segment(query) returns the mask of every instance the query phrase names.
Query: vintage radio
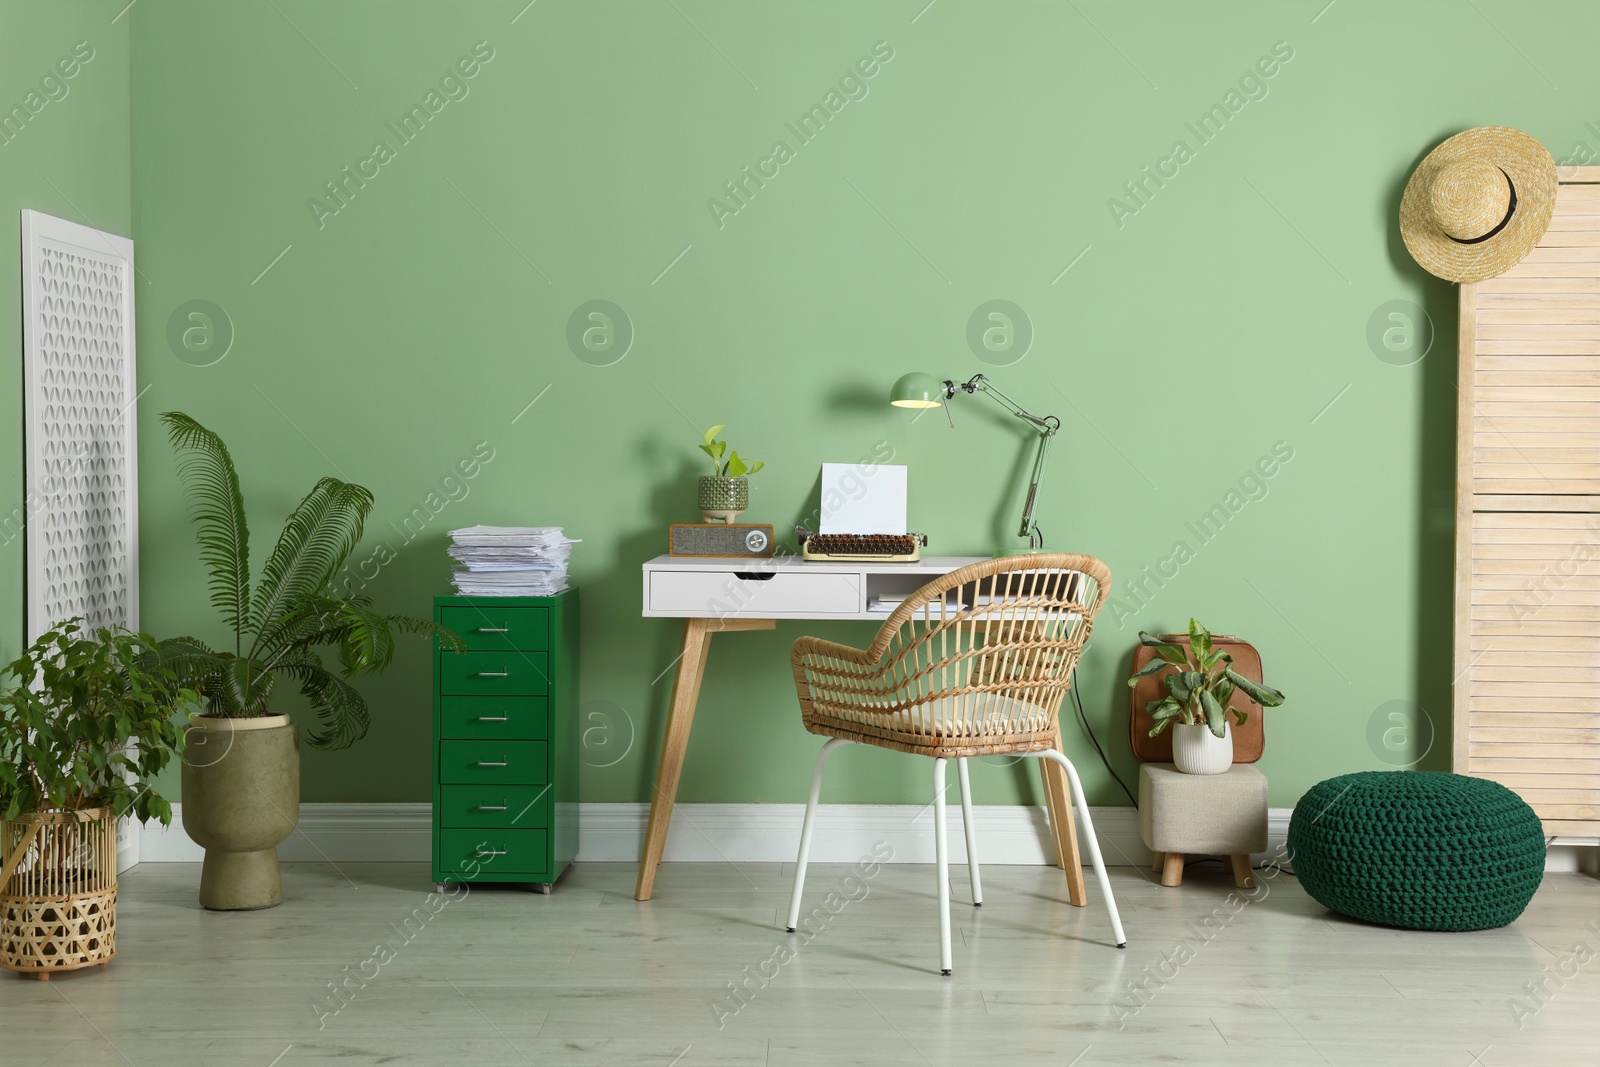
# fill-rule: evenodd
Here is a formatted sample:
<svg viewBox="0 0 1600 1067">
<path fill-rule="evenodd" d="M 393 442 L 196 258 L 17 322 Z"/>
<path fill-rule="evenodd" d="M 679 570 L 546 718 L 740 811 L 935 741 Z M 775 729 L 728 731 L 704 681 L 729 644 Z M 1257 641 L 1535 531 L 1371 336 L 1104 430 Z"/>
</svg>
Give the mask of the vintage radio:
<svg viewBox="0 0 1600 1067">
<path fill-rule="evenodd" d="M 669 555 L 679 557 L 771 558 L 774 551 L 773 526 L 760 524 L 680 523 L 671 525 L 669 536 Z"/>
</svg>

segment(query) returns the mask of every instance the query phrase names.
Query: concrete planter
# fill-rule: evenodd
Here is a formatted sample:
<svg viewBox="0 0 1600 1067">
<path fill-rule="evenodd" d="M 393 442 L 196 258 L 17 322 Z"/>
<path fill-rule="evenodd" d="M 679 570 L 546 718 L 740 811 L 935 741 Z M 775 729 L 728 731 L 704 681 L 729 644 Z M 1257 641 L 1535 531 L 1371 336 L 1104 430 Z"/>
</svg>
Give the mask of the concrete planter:
<svg viewBox="0 0 1600 1067">
<path fill-rule="evenodd" d="M 277 906 L 283 899 L 276 847 L 296 829 L 299 804 L 299 733 L 287 715 L 246 719 L 193 716 L 182 771 L 183 826 L 189 837 L 206 849 L 200 889 L 200 904 L 212 910 L 248 910 Z"/>
</svg>

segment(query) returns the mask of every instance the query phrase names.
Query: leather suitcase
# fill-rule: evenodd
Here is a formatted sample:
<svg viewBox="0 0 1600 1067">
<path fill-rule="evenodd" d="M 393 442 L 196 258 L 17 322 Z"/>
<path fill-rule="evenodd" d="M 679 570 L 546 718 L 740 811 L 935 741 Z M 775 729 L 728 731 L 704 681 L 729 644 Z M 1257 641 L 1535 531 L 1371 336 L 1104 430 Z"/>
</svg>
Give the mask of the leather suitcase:
<svg viewBox="0 0 1600 1067">
<path fill-rule="evenodd" d="M 1172 726 L 1154 738 L 1148 736 L 1154 720 L 1146 709 L 1147 703 L 1161 699 L 1165 694 L 1163 679 L 1166 671 L 1140 679 L 1137 686 L 1130 688 L 1130 744 L 1135 756 L 1143 762 L 1172 763 Z M 1248 721 L 1241 727 L 1233 716 L 1228 717 L 1234 742 L 1234 763 L 1254 763 L 1261 758 L 1264 748 L 1263 708 L 1242 691 L 1237 691 L 1229 704 L 1246 712 Z M 1264 681 L 1260 654 L 1251 644 L 1237 638 L 1213 635 L 1213 646 L 1223 650 L 1233 657 L 1232 668 L 1243 676 L 1257 682 Z M 1157 656 L 1155 649 L 1141 645 L 1136 648 L 1133 666 L 1135 673 Z M 1187 633 L 1158 635 L 1163 641 L 1186 648 L 1188 643 Z"/>
</svg>

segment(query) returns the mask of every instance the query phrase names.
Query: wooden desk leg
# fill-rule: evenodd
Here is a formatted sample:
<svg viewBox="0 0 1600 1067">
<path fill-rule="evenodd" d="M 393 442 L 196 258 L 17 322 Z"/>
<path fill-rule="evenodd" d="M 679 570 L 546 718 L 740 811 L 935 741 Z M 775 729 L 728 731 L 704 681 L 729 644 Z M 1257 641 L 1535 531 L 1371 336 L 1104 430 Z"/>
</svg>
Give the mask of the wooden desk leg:
<svg viewBox="0 0 1600 1067">
<path fill-rule="evenodd" d="M 1083 870 L 1078 847 L 1075 823 L 1072 812 L 1070 786 L 1064 770 L 1052 760 L 1040 759 L 1039 763 L 1050 808 L 1050 817 L 1058 850 L 1058 865 L 1064 870 L 1067 879 L 1069 903 L 1078 907 L 1087 906 L 1087 896 Z M 1056 745 L 1058 751 L 1062 750 L 1059 736 Z"/>
<path fill-rule="evenodd" d="M 717 620 L 690 618 L 685 621 L 684 635 L 662 745 L 636 887 L 636 900 L 645 901 L 651 898 L 656 869 L 662 857 L 710 644 L 709 626 Z"/>
<path fill-rule="evenodd" d="M 704 675 L 712 633 L 722 631 L 774 629 L 777 621 L 770 619 L 723 619 L 691 618 L 685 620 L 684 635 L 662 745 L 636 887 L 636 900 L 645 901 L 651 899 L 655 874 L 662 857 L 702 680 Z"/>
</svg>

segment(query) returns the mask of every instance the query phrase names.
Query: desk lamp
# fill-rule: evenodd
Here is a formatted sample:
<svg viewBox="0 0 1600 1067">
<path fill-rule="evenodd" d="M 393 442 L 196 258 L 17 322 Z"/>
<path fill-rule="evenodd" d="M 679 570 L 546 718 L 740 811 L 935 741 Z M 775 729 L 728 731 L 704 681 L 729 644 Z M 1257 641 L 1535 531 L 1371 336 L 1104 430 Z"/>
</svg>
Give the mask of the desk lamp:
<svg viewBox="0 0 1600 1067">
<path fill-rule="evenodd" d="M 1035 509 L 1050 442 L 1060 427 L 1060 420 L 1053 416 L 1041 418 L 1030 413 L 997 389 L 980 373 L 963 383 L 947 380 L 941 381 L 926 373 L 912 372 L 895 381 L 889 402 L 898 408 L 929 409 L 943 406 L 953 429 L 953 419 L 946 404 L 959 390 L 970 394 L 982 392 L 990 396 L 1009 412 L 1030 425 L 1039 434 L 1039 442 L 1018 536 L 1029 538 L 1031 550 L 1043 548 L 1042 533 L 1034 517 Z"/>
</svg>

